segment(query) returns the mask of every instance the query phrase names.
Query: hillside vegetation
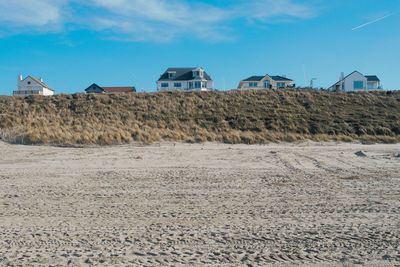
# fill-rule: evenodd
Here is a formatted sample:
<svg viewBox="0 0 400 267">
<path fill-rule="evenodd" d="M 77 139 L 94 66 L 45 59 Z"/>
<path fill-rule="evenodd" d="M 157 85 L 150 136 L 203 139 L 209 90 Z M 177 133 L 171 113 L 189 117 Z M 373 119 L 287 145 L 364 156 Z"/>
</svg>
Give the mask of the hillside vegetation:
<svg viewBox="0 0 400 267">
<path fill-rule="evenodd" d="M 136 141 L 147 144 L 160 141 L 174 141 L 197 142 L 215 141 L 229 143 L 267 143 L 272 141 L 327 140 L 378 142 L 392 143 L 400 141 L 400 92 L 331 93 L 304 89 L 305 90 L 274 90 L 184 93 L 180 92 L 148 93 L 121 95 L 80 94 L 70 95 L 59 95 L 51 97 L 34 96 L 26 97 L 0 97 L 0 138 L 8 142 L 25 144 L 80 145 L 98 144 L 103 145 L 122 144 Z"/>
</svg>

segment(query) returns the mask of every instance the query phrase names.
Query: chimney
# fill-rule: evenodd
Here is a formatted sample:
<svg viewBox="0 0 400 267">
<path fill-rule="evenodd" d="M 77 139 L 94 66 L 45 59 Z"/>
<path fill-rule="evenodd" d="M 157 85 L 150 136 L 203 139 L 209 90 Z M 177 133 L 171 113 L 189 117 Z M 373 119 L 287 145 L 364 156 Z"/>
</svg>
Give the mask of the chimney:
<svg viewBox="0 0 400 267">
<path fill-rule="evenodd" d="M 22 81 L 22 75 L 18 75 L 18 81 Z"/>
<path fill-rule="evenodd" d="M 340 81 L 344 80 L 344 72 L 341 72 Z"/>
<path fill-rule="evenodd" d="M 38 79 L 41 80 L 39 81 L 43 83 L 43 79 L 42 78 Z"/>
<path fill-rule="evenodd" d="M 286 78 L 286 75 L 282 75 L 283 78 Z"/>
</svg>

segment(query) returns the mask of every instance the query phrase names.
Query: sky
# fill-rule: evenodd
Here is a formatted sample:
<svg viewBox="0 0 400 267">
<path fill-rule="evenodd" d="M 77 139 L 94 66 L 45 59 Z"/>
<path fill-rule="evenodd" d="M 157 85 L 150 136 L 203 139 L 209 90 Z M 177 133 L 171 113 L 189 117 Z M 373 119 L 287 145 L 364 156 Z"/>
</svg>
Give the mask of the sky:
<svg viewBox="0 0 400 267">
<path fill-rule="evenodd" d="M 155 91 L 157 78 L 169 67 L 203 67 L 214 80 L 216 89 L 225 90 L 236 88 L 241 80 L 253 75 L 284 75 L 294 80 L 297 86 L 307 86 L 313 78 L 315 86 L 327 88 L 338 80 L 341 72 L 348 74 L 355 70 L 367 75 L 378 75 L 385 89 L 400 89 L 398 82 L 400 71 L 400 0 L 198 0 L 0 0 L 0 95 L 9 95 L 16 89 L 18 74 L 40 78 L 58 93 L 69 93 L 82 92 L 93 83 L 103 86 L 136 86 L 137 90 Z"/>
</svg>

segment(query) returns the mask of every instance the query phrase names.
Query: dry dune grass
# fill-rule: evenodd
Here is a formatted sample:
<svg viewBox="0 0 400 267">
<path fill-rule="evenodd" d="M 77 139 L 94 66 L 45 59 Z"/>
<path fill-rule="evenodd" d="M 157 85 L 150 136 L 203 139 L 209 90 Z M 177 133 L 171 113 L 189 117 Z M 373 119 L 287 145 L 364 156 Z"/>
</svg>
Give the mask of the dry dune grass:
<svg viewBox="0 0 400 267">
<path fill-rule="evenodd" d="M 303 89 L 304 90 L 274 90 L 182 93 L 178 92 L 149 93 L 125 95 L 111 95 L 89 94 L 59 95 L 52 97 L 31 96 L 27 98 L 0 96 L 0 138 L 11 143 L 32 144 L 73 145 L 106 145 L 130 143 L 135 141 L 148 144 L 160 141 L 175 141 L 198 142 L 215 141 L 227 143 L 244 143 L 248 144 L 265 143 L 273 141 L 286 141 L 290 142 L 309 139 L 319 141 L 327 141 L 331 140 L 346 141 L 359 140 L 370 143 L 378 142 L 391 143 L 400 141 L 400 92 L 333 93 Z"/>
</svg>

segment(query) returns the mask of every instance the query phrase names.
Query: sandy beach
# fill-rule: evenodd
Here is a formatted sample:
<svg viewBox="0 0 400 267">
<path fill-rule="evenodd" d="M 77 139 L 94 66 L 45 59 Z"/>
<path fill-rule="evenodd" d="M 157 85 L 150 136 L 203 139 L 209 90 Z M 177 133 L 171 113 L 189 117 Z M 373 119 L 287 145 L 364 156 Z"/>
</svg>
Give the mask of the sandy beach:
<svg viewBox="0 0 400 267">
<path fill-rule="evenodd" d="M 166 144 L 147 146 L 130 145 L 106 147 L 70 148 L 11 145 L 0 141 L 0 265 L 88 265 L 93 264 L 159 266 L 173 265 L 274 266 L 309 265 L 320 266 L 395 266 L 400 264 L 400 144 L 372 145 L 306 142 L 297 144 L 246 145 L 206 144 Z"/>
</svg>

